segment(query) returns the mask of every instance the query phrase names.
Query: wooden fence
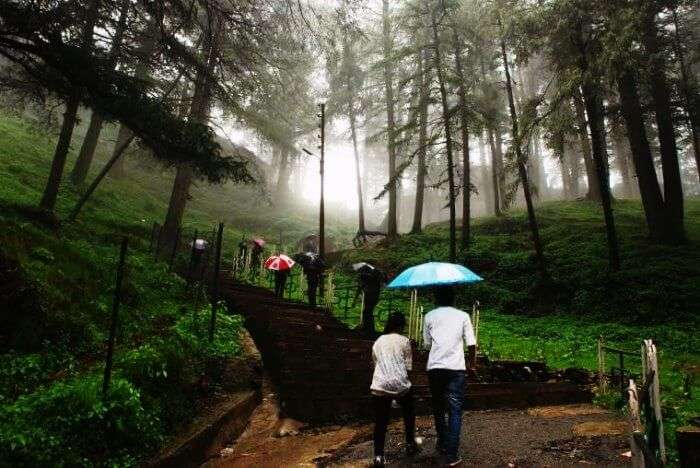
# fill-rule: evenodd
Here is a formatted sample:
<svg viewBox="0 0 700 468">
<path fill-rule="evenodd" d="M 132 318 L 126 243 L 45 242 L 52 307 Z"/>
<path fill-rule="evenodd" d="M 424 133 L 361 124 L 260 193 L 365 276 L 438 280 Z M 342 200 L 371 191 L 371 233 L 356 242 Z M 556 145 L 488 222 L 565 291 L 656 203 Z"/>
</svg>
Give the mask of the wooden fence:
<svg viewBox="0 0 700 468">
<path fill-rule="evenodd" d="M 630 428 L 630 443 L 632 455 L 632 464 L 634 468 L 651 468 L 663 466 L 666 462 L 666 455 L 660 393 L 659 375 L 656 345 L 649 339 L 643 341 L 640 354 L 606 346 L 601 336 L 598 340 L 598 394 L 606 394 L 609 388 L 608 383 L 609 375 L 606 371 L 606 353 L 618 354 L 619 366 L 617 370 L 623 397 L 627 399 L 627 405 Z M 640 387 L 632 374 L 625 376 L 625 356 L 640 358 L 641 364 Z M 610 373 L 615 377 L 615 371 Z"/>
</svg>

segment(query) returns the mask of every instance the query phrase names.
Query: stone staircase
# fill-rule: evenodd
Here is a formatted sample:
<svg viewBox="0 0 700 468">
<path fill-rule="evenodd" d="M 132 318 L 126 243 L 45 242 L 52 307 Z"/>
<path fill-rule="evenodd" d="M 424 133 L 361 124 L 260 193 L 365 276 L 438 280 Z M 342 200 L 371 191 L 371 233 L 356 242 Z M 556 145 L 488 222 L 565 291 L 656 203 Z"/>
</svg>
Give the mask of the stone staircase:
<svg viewBox="0 0 700 468">
<path fill-rule="evenodd" d="M 262 355 L 264 365 L 277 389 L 282 410 L 285 416 L 312 423 L 339 422 L 371 418 L 372 408 L 369 390 L 372 373 L 371 348 L 373 343 L 358 332 L 349 329 L 324 309 L 311 307 L 306 304 L 279 299 L 266 289 L 235 283 L 222 274 L 221 293 L 230 310 L 245 316 L 245 324 Z M 591 394 L 585 386 L 560 378 L 548 372 L 543 363 L 491 362 L 482 358 L 479 364 L 479 378 L 486 378 L 488 382 L 467 382 L 466 407 L 470 409 L 521 408 L 546 404 L 560 404 L 590 401 Z M 427 355 L 414 349 L 414 369 L 410 377 L 414 386 L 418 413 L 429 413 L 429 392 L 425 365 Z"/>
</svg>

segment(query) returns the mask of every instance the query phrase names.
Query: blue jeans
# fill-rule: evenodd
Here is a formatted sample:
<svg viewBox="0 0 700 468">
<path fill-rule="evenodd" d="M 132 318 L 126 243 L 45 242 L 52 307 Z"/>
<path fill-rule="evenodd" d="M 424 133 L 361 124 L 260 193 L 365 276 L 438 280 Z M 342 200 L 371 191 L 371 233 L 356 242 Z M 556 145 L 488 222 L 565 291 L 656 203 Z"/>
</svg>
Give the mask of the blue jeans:
<svg viewBox="0 0 700 468">
<path fill-rule="evenodd" d="M 466 375 L 465 371 L 442 369 L 433 369 L 428 372 L 429 384 L 431 393 L 433 410 L 438 441 L 438 449 L 446 455 L 449 461 L 456 461 L 459 457 L 459 446 Z"/>
</svg>

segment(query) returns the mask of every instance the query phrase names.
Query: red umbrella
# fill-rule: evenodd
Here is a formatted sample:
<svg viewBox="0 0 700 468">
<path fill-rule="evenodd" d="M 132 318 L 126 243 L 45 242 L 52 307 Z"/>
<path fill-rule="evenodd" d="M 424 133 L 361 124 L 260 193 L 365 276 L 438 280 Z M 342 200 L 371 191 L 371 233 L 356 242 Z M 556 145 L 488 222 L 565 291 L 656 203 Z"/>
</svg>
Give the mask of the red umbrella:
<svg viewBox="0 0 700 468">
<path fill-rule="evenodd" d="M 276 255 L 270 257 L 265 261 L 264 266 L 266 269 L 278 271 L 284 271 L 289 270 L 295 265 L 295 261 L 286 255 L 282 254 Z"/>
<path fill-rule="evenodd" d="M 260 247 L 264 247 L 266 243 L 263 239 L 259 238 L 256 238 L 252 240 L 252 242 Z"/>
</svg>

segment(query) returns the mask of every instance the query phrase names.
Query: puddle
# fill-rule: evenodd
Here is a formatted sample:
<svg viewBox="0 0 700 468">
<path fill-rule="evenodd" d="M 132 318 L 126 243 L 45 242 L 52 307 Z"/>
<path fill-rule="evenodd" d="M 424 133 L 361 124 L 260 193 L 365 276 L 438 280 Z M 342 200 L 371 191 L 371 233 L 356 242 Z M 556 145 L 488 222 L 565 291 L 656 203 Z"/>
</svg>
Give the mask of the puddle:
<svg viewBox="0 0 700 468">
<path fill-rule="evenodd" d="M 565 405 L 541 407 L 533 408 L 528 410 L 527 413 L 532 416 L 547 418 L 553 418 L 577 416 L 581 416 L 603 414 L 611 413 L 607 410 L 590 404 L 582 404 L 580 405 Z"/>
</svg>

